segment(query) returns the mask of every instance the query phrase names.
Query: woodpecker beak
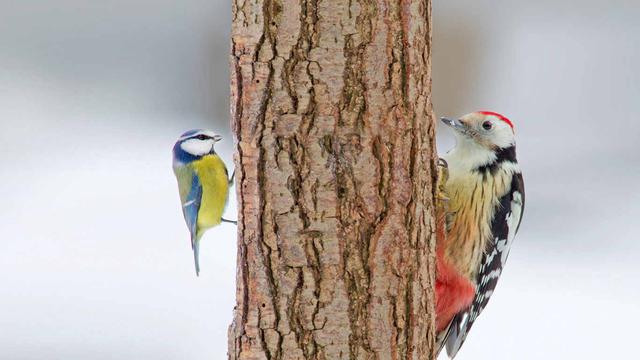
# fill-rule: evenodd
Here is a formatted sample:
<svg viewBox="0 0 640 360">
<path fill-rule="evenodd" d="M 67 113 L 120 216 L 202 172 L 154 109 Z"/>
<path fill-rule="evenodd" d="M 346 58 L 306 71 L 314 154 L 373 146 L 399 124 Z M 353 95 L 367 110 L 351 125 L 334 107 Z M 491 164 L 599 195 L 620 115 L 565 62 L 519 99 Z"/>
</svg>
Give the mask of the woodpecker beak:
<svg viewBox="0 0 640 360">
<path fill-rule="evenodd" d="M 469 135 L 469 130 L 465 124 L 461 121 L 457 119 L 452 120 L 450 119 L 444 118 L 440 118 L 440 122 L 441 121 L 450 127 L 457 132 L 463 135 Z"/>
<path fill-rule="evenodd" d="M 455 129 L 459 130 L 463 130 L 466 128 L 465 127 L 461 121 L 457 119 L 450 119 L 443 117 L 442 116 L 441 120 L 443 123 Z"/>
</svg>

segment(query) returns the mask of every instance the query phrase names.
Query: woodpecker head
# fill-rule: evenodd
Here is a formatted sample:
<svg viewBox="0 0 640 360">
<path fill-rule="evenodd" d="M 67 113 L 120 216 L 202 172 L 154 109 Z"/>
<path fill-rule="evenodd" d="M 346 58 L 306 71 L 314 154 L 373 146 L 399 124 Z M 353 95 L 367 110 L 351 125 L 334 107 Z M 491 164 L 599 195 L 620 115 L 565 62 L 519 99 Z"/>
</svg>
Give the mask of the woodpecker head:
<svg viewBox="0 0 640 360">
<path fill-rule="evenodd" d="M 441 118 L 441 121 L 453 129 L 457 140 L 457 147 L 471 146 L 475 145 L 491 151 L 496 151 L 514 146 L 515 144 L 515 135 L 512 122 L 504 116 L 494 112 L 484 111 L 478 111 L 466 115 L 458 119 Z"/>
</svg>

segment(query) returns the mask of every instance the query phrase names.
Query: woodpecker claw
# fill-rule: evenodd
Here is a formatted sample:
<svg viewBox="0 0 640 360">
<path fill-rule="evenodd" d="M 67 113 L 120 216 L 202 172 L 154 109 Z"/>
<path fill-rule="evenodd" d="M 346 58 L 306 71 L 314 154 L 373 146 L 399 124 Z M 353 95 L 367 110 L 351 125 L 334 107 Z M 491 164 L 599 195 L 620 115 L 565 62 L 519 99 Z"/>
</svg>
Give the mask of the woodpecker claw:
<svg viewBox="0 0 640 360">
<path fill-rule="evenodd" d="M 454 215 L 450 212 L 449 205 L 450 199 L 446 191 L 446 184 L 449 177 L 448 164 L 443 158 L 438 159 L 437 170 L 436 195 L 435 197 L 438 222 L 443 228 L 445 232 L 449 230 Z"/>
<path fill-rule="evenodd" d="M 440 158 L 437 165 L 437 173 L 436 194 L 436 198 L 438 201 L 447 202 L 450 200 L 446 193 L 445 186 L 449 176 L 448 168 L 448 164 L 444 159 Z"/>
</svg>

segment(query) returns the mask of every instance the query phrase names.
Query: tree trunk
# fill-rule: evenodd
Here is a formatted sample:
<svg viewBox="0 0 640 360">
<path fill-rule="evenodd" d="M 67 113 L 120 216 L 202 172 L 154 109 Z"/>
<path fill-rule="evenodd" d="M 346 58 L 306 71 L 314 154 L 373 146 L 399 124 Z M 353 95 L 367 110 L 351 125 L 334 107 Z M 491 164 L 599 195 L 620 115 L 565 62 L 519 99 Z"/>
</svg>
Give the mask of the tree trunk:
<svg viewBox="0 0 640 360">
<path fill-rule="evenodd" d="M 229 335 L 229 359 L 434 359 L 434 275 L 435 271 L 434 202 L 435 165 L 434 126 L 431 105 L 431 37 L 430 0 L 369 1 L 319 0 L 233 0 L 231 110 L 234 133 L 237 139 L 236 179 L 239 208 L 238 225 L 237 304 Z"/>
</svg>

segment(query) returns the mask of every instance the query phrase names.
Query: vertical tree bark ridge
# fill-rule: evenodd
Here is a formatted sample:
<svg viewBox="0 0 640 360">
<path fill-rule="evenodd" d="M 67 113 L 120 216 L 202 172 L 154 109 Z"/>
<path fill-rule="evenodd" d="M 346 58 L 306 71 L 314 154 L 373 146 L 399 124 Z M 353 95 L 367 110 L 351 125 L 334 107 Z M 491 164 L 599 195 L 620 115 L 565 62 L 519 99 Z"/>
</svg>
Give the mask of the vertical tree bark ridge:
<svg viewBox="0 0 640 360">
<path fill-rule="evenodd" d="M 431 110 L 430 44 L 431 38 L 430 1 L 254 0 L 233 0 L 231 103 L 233 129 L 237 140 L 236 167 L 239 212 L 238 231 L 237 304 L 229 334 L 229 359 L 433 359 L 435 313 L 433 303 L 435 233 L 433 188 L 435 173 L 434 123 Z"/>
</svg>

